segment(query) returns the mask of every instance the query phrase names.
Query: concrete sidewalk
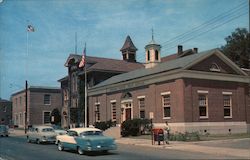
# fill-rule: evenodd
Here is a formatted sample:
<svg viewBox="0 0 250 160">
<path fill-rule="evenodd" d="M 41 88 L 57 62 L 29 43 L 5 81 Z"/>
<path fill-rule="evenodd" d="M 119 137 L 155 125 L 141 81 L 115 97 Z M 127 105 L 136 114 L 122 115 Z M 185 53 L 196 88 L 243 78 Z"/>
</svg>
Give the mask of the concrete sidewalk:
<svg viewBox="0 0 250 160">
<path fill-rule="evenodd" d="M 26 135 L 24 130 L 20 129 L 14 129 L 10 128 L 9 131 L 9 136 L 25 136 Z"/>
<path fill-rule="evenodd" d="M 214 143 L 214 145 L 212 146 L 204 146 L 201 144 L 205 141 L 191 142 L 170 141 L 170 144 L 163 144 L 159 145 L 156 142 L 153 146 L 151 140 L 143 139 L 125 138 L 121 138 L 116 140 L 117 143 L 123 144 L 127 144 L 141 146 L 157 148 L 161 149 L 178 150 L 184 151 L 197 152 L 209 154 L 224 155 L 235 157 L 239 157 L 239 159 L 250 159 L 250 150 L 248 149 L 241 149 L 225 147 L 216 147 L 216 144 L 221 143 L 225 143 L 228 141 L 232 141 L 232 139 L 230 140 L 224 140 L 208 141 L 205 142 L 209 143 Z M 247 138 L 243 140 L 248 140 L 250 145 L 250 138 Z M 233 141 L 237 141 L 237 139 L 234 139 Z"/>
<path fill-rule="evenodd" d="M 240 139 L 217 140 L 209 141 L 202 141 L 188 142 L 174 141 L 170 141 L 170 144 L 163 144 L 159 145 L 156 141 L 154 145 L 152 145 L 152 141 L 148 139 L 144 139 L 126 138 L 119 138 L 115 140 L 117 141 L 116 142 L 120 144 L 126 144 L 139 146 L 150 147 L 161 149 L 178 150 L 184 151 L 197 152 L 209 154 L 224 155 L 235 157 L 239 157 L 239 159 L 250 159 L 250 150 L 248 149 L 244 149 L 225 147 L 220 147 L 216 146 L 219 144 L 226 143 L 236 143 L 243 140 L 245 141 L 249 141 L 249 145 L 250 143 L 250 138 Z M 18 130 L 10 129 L 9 132 L 10 132 L 10 136 L 25 136 L 25 134 L 24 130 Z M 209 142 L 210 146 L 205 146 L 203 145 L 204 143 L 208 144 Z"/>
</svg>

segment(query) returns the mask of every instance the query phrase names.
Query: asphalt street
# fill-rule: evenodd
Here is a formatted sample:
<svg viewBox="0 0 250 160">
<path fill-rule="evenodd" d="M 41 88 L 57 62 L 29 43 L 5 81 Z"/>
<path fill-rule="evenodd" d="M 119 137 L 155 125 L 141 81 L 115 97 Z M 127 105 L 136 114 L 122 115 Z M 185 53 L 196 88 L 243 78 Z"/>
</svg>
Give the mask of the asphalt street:
<svg viewBox="0 0 250 160">
<path fill-rule="evenodd" d="M 153 148 L 144 146 L 140 146 L 125 144 L 118 144 L 118 150 L 112 151 L 106 154 L 102 153 L 95 152 L 93 153 L 89 153 L 85 155 L 79 155 L 74 151 L 58 151 L 56 145 L 52 144 L 43 144 L 27 143 L 24 136 L 19 137 L 0 137 L 0 160 L 51 160 L 70 160 L 75 159 L 73 160 L 82 159 L 80 160 L 87 159 L 98 159 L 102 160 L 106 159 L 109 160 L 116 159 L 123 160 L 131 159 L 129 160 L 146 159 L 144 160 L 150 159 L 154 160 L 161 159 L 237 159 L 237 157 L 227 156 L 221 156 L 217 155 L 192 152 L 182 151 L 167 149 Z"/>
</svg>

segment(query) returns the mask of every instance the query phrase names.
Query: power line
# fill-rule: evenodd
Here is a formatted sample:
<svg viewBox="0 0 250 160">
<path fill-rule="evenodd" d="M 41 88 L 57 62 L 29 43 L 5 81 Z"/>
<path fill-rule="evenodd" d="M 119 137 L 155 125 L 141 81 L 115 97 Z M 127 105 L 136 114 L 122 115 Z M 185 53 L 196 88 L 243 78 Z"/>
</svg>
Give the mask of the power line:
<svg viewBox="0 0 250 160">
<path fill-rule="evenodd" d="M 162 43 L 162 45 L 168 44 L 170 42 L 174 40 L 179 38 L 180 37 L 184 37 L 182 36 L 190 34 L 201 28 L 206 27 L 206 26 L 211 24 L 216 23 L 221 20 L 221 19 L 231 15 L 232 14 L 234 14 L 236 9 L 236 13 L 237 12 L 241 9 L 248 6 L 243 5 L 245 4 L 243 3 L 239 5 L 234 8 L 219 15 L 205 22 L 200 25 L 197 26 L 193 28 L 189 31 L 183 33 L 167 41 Z"/>
<path fill-rule="evenodd" d="M 242 3 L 233 9 L 217 16 L 210 20 L 194 28 L 189 31 L 179 35 L 164 43 L 165 44 L 168 42 L 170 42 L 172 43 L 168 43 L 171 44 L 178 41 L 179 40 L 184 39 L 184 40 L 185 41 L 181 43 L 183 43 L 195 38 L 205 33 L 215 29 L 216 28 L 233 20 L 247 13 L 248 12 L 244 12 L 243 14 L 232 15 L 240 11 L 247 6 L 241 6 L 245 3 Z M 193 33 L 203 29 L 206 27 L 205 29 L 207 29 L 209 30 L 204 32 L 199 33 L 198 34 L 197 36 L 193 36 L 198 33 L 196 33 Z M 140 62 L 141 58 L 145 58 L 144 57 L 144 55 L 137 56 L 137 58 Z M 220 23 L 224 21 L 226 22 L 222 23 Z M 168 45 L 162 45 L 164 46 L 162 47 L 166 46 Z M 191 34 L 191 38 L 190 39 L 190 34 Z M 186 40 L 183 38 L 187 37 L 186 38 Z M 209 26 L 210 27 L 207 27 L 205 26 Z M 167 49 L 170 48 L 169 46 Z M 230 13 L 231 14 L 229 14 L 226 13 Z M 224 18 L 228 18 L 226 19 L 224 19 Z M 231 19 L 227 20 L 229 18 Z M 213 28 L 208 28 L 211 27 Z M 222 20 L 223 18 L 224 20 Z M 174 41 L 172 42 L 170 41 Z M 216 24 L 217 23 L 219 24 Z M 203 28 L 200 28 L 201 27 Z"/>
<path fill-rule="evenodd" d="M 194 30 L 193 30 L 180 38 L 176 40 L 169 43 L 162 44 L 164 45 L 162 46 L 167 46 L 177 42 L 179 40 L 180 40 L 190 37 L 188 36 L 192 36 L 198 32 L 203 31 L 203 30 L 221 23 L 222 22 L 228 20 L 226 19 L 231 19 L 229 18 L 242 14 L 240 13 L 245 10 L 243 10 L 241 11 L 241 10 L 238 10 L 232 14 L 228 15 L 216 20 L 216 21 L 205 26 L 201 28 Z M 236 13 L 238 14 L 233 14 Z"/>
<path fill-rule="evenodd" d="M 192 39 L 196 38 L 205 33 L 207 33 L 221 26 L 234 20 L 235 19 L 248 13 L 249 12 L 244 12 L 246 13 L 243 13 L 232 18 L 221 24 L 219 24 L 215 26 L 212 28 L 210 28 L 210 29 L 200 33 L 199 34 L 188 39 L 182 42 L 182 44 L 186 42 L 191 40 Z M 177 45 L 173 46 L 170 47 L 165 49 L 166 50 L 167 49 L 171 49 L 176 47 Z"/>
</svg>

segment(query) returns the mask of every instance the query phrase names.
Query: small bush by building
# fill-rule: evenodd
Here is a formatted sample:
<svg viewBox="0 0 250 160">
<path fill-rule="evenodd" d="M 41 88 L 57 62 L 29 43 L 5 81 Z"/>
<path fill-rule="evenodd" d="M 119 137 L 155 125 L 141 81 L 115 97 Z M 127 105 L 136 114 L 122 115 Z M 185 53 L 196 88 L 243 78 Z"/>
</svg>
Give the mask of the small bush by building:
<svg viewBox="0 0 250 160">
<path fill-rule="evenodd" d="M 103 131 L 104 131 L 109 128 L 115 126 L 116 126 L 116 122 L 115 122 L 111 120 L 107 121 L 95 122 L 94 126 L 96 127 L 94 128 L 97 128 Z"/>
<path fill-rule="evenodd" d="M 152 126 L 150 120 L 148 119 L 134 119 L 130 120 L 127 120 L 122 123 L 121 128 L 121 134 L 123 137 L 130 136 L 138 136 L 144 134 L 149 134 L 151 131 Z"/>
</svg>

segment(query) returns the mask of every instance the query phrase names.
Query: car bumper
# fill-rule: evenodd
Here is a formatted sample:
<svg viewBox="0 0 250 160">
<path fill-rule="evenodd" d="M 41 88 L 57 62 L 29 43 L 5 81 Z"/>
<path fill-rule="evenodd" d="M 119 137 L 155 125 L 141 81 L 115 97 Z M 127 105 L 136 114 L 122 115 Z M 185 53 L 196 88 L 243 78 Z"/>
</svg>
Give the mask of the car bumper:
<svg viewBox="0 0 250 160">
<path fill-rule="evenodd" d="M 116 150 L 117 149 L 117 145 L 113 144 L 115 145 L 105 146 L 97 145 L 99 146 L 88 146 L 84 148 L 83 149 L 83 150 L 88 151 L 97 151 L 112 150 Z"/>
<path fill-rule="evenodd" d="M 55 143 L 56 141 L 56 139 L 41 139 L 42 142 Z"/>
</svg>

